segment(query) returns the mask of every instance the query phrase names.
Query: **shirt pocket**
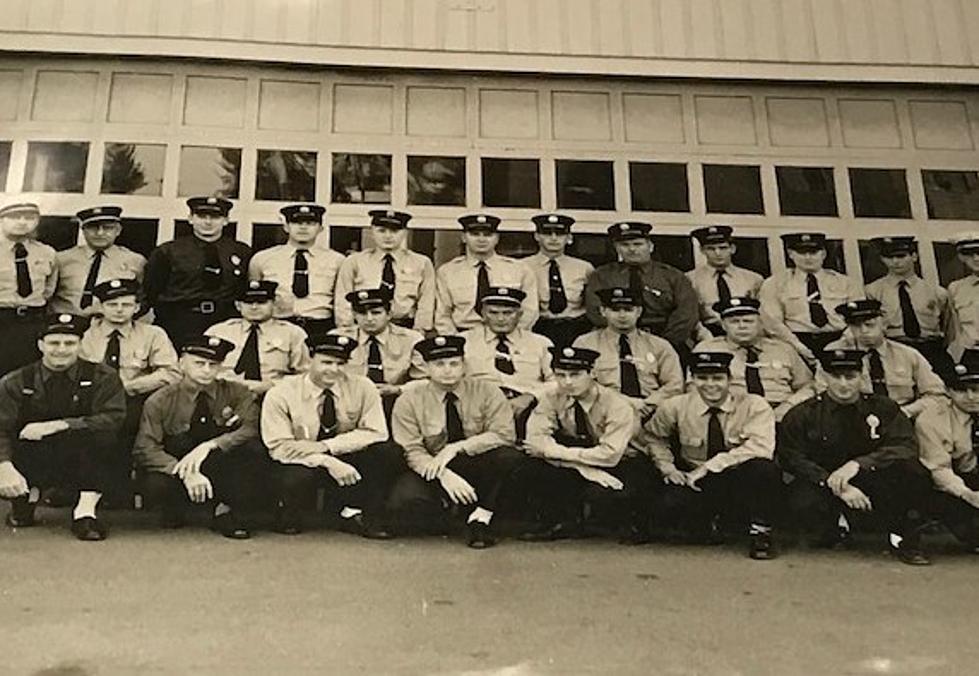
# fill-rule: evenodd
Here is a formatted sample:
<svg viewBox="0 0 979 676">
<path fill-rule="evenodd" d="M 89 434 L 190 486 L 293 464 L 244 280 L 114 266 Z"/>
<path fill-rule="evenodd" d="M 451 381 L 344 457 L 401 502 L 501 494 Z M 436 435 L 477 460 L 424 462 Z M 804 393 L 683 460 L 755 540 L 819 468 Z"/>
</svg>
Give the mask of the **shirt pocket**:
<svg viewBox="0 0 979 676">
<path fill-rule="evenodd" d="M 533 351 L 525 349 L 511 349 L 511 356 L 513 364 L 517 373 L 531 375 L 536 379 L 541 379 L 541 372 L 540 361 L 538 357 Z"/>
<path fill-rule="evenodd" d="M 127 349 L 123 350 L 120 356 L 120 367 L 138 370 L 143 370 L 148 366 L 150 349 L 149 346 L 143 343 L 136 343 Z"/>
<path fill-rule="evenodd" d="M 900 388 L 912 393 L 914 389 L 914 381 L 913 374 L 910 368 L 904 365 L 898 365 L 885 370 L 885 378 L 886 384 L 890 387 Z"/>
<path fill-rule="evenodd" d="M 953 305 L 956 316 L 960 324 L 967 325 L 975 324 L 977 319 L 977 307 L 979 307 L 974 299 L 968 297 L 958 296 L 953 299 Z"/>
<path fill-rule="evenodd" d="M 786 290 L 781 295 L 782 304 L 784 309 L 784 314 L 786 318 L 797 318 L 801 316 L 808 318 L 809 314 L 808 297 L 801 291 L 790 291 Z"/>
<path fill-rule="evenodd" d="M 406 267 L 397 270 L 396 275 L 396 294 L 399 298 L 414 301 L 419 296 L 419 288 L 422 281 L 422 271 L 413 267 Z"/>
</svg>

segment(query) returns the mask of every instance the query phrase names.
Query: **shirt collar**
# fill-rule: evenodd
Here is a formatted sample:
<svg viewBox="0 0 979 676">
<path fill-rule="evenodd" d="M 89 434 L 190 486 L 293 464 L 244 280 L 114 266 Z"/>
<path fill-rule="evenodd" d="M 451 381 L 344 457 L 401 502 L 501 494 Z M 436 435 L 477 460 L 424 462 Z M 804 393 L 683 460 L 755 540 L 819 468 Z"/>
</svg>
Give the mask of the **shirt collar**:
<svg viewBox="0 0 979 676">
<path fill-rule="evenodd" d="M 112 332 L 114 330 L 118 330 L 122 337 L 129 338 L 135 328 L 132 321 L 120 327 L 117 327 L 110 324 L 102 319 L 96 319 L 93 323 L 91 328 L 95 328 L 102 336 L 107 338 Z"/>
<path fill-rule="evenodd" d="M 290 250 L 290 257 L 295 257 L 300 248 L 290 241 L 286 245 Z M 308 247 L 301 248 L 307 256 L 314 256 L 316 247 L 315 242 Z"/>
<path fill-rule="evenodd" d="M 720 406 L 715 407 L 726 413 L 731 413 L 734 409 L 734 402 L 735 394 L 729 391 L 728 395 Z M 697 407 L 701 415 L 704 416 L 708 415 L 709 411 L 712 406 L 706 403 L 695 388 L 693 391 L 697 399 Z"/>
<path fill-rule="evenodd" d="M 202 388 L 188 379 L 185 375 L 178 384 L 180 390 L 195 398 L 199 392 L 203 391 L 212 400 L 216 398 L 217 380 L 208 385 Z"/>
<path fill-rule="evenodd" d="M 384 251 L 377 247 L 372 247 L 366 252 L 370 258 L 378 262 L 383 261 L 385 256 L 389 254 L 392 256 L 395 261 L 398 261 L 399 255 L 403 250 L 401 246 L 391 251 Z"/>
<path fill-rule="evenodd" d="M 67 369 L 62 371 L 54 371 L 42 365 L 41 371 L 42 375 L 42 381 L 45 383 L 49 382 L 54 376 L 63 376 L 71 380 L 75 379 L 76 374 L 78 370 L 78 360 Z"/>
<path fill-rule="evenodd" d="M 575 402 L 579 403 L 586 412 L 589 412 L 599 399 L 601 392 L 599 385 L 593 382 L 588 391 L 580 398 L 576 399 L 573 397 L 566 397 L 566 409 L 573 409 Z"/>
<path fill-rule="evenodd" d="M 488 267 L 492 267 L 497 255 L 494 251 L 488 258 L 484 259 L 480 259 L 474 256 L 467 252 L 465 256 L 468 263 L 471 267 L 476 268 L 480 262 L 485 262 Z"/>
<path fill-rule="evenodd" d="M 302 390 L 302 397 L 309 399 L 318 399 L 323 396 L 324 392 L 328 390 L 332 392 L 336 395 L 341 384 L 347 377 L 346 371 L 341 370 L 336 381 L 325 389 L 314 383 L 308 373 L 302 376 L 301 386 Z"/>
<path fill-rule="evenodd" d="M 391 323 L 380 332 L 380 333 L 373 336 L 380 345 L 386 345 L 391 335 Z M 358 334 L 357 339 L 359 344 L 366 347 L 369 340 L 372 336 L 358 327 Z"/>
</svg>

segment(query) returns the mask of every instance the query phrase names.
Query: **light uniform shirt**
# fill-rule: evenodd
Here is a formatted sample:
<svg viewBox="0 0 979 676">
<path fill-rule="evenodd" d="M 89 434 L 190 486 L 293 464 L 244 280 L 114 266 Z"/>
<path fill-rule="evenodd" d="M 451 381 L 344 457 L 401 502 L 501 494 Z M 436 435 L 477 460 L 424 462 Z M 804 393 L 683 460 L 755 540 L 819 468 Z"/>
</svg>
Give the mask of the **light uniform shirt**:
<svg viewBox="0 0 979 676">
<path fill-rule="evenodd" d="M 304 298 L 296 298 L 292 291 L 297 247 L 291 244 L 285 244 L 254 253 L 249 265 L 249 278 L 255 280 L 269 280 L 278 283 L 275 305 L 275 317 L 282 318 L 296 316 L 323 320 L 334 316 L 334 296 L 337 276 L 345 256 L 333 250 L 317 246 L 306 250 L 309 294 Z"/>
<path fill-rule="evenodd" d="M 979 276 L 972 275 L 955 281 L 950 284 L 948 290 L 951 314 L 949 319 L 946 339 L 949 345 L 949 353 L 956 361 L 960 359 L 964 350 L 976 347 L 979 343 Z"/>
<path fill-rule="evenodd" d="M 33 307 L 44 307 L 55 292 L 58 279 L 55 249 L 33 239 L 26 239 L 22 242 L 27 252 L 27 260 L 28 270 L 32 285 L 31 293 L 25 297 L 19 296 L 17 288 L 16 263 L 14 254 L 15 242 L 0 236 L 0 308 Z"/>
<path fill-rule="evenodd" d="M 413 347 L 424 338 L 419 332 L 392 324 L 389 324 L 383 331 L 375 336 L 379 344 L 384 374 L 384 382 L 393 385 L 401 385 L 413 380 L 424 378 L 424 363 L 419 353 Z M 351 354 L 346 366 L 347 373 L 366 377 L 368 372 L 367 365 L 370 335 L 357 326 L 334 329 L 331 333 L 346 336 L 355 339 L 358 344 Z"/>
<path fill-rule="evenodd" d="M 271 319 L 259 324 L 258 347 L 259 362 L 263 382 L 275 381 L 285 376 L 305 371 L 308 366 L 309 354 L 305 341 L 307 337 L 306 332 L 301 328 L 283 320 Z M 225 358 L 222 365 L 221 379 L 244 380 L 243 375 L 233 372 L 249 336 L 250 327 L 252 323 L 242 318 L 233 318 L 211 326 L 205 331 L 205 335 L 221 338 L 234 344 L 234 348 Z"/>
<path fill-rule="evenodd" d="M 465 339 L 465 360 L 467 376 L 490 382 L 502 388 L 507 388 L 522 394 L 530 394 L 538 398 L 554 382 L 549 349 L 553 344 L 548 338 L 520 328 L 505 336 L 514 373 L 510 375 L 497 370 L 495 364 L 497 353 L 498 336 L 484 325 L 480 325 L 461 334 Z"/>
<path fill-rule="evenodd" d="M 262 438 L 272 458 L 284 463 L 301 463 L 301 458 L 286 459 L 283 455 L 285 443 L 292 441 L 303 440 L 316 441 L 320 431 L 325 390 L 314 383 L 307 373 L 287 377 L 268 391 L 262 403 L 261 418 Z M 389 435 L 379 393 L 373 383 L 365 377 L 342 373 L 328 388 L 333 395 L 337 418 L 337 434 L 332 438 L 321 441 L 323 453 L 339 456 L 359 451 L 372 444 L 385 441 Z"/>
<path fill-rule="evenodd" d="M 456 334 L 480 324 L 481 318 L 475 308 L 479 259 L 464 254 L 438 267 L 436 274 L 437 300 L 435 314 L 435 330 L 441 334 Z M 539 298 L 536 277 L 524 264 L 514 259 L 494 254 L 486 260 L 489 282 L 491 286 L 502 286 L 521 289 L 527 295 L 523 302 L 520 326 L 531 329 L 539 316 Z"/>
<path fill-rule="evenodd" d="M 636 367 L 643 401 L 657 406 L 665 399 L 683 392 L 684 383 L 683 370 L 677 353 L 668 341 L 645 331 L 633 330 L 627 334 L 632 354 L 631 361 Z M 577 338 L 574 342 L 575 347 L 592 349 L 599 353 L 593 371 L 599 384 L 621 392 L 621 365 L 619 345 L 619 333 L 608 327 L 590 332 Z"/>
<path fill-rule="evenodd" d="M 424 385 L 405 392 L 396 399 L 392 415 L 392 434 L 394 441 L 404 449 L 407 465 L 421 475 L 429 458 L 438 454 L 447 443 L 445 407 L 445 392 L 429 381 Z M 515 443 L 515 430 L 512 408 L 499 388 L 487 382 L 464 377 L 454 391 L 457 397 L 456 405 L 462 424 L 465 438 L 462 442 L 462 454 L 475 456 L 499 447 Z"/>
<path fill-rule="evenodd" d="M 55 294 L 51 301 L 51 309 L 55 312 L 91 315 L 97 312 L 99 303 L 96 297 L 88 308 L 82 309 L 80 304 L 90 268 L 95 256 L 95 250 L 86 244 L 82 244 L 56 254 L 59 277 Z M 99 283 L 114 279 L 134 279 L 142 282 L 143 272 L 147 260 L 141 255 L 122 246 L 112 245 L 103 251 L 96 282 Z"/>
<path fill-rule="evenodd" d="M 152 392 L 165 385 L 179 381 L 181 377 L 178 367 L 178 356 L 166 332 L 160 327 L 140 322 L 131 322 L 118 328 L 107 323 L 102 318 L 95 318 L 82 337 L 79 356 L 86 361 L 103 362 L 112 330 L 120 331 L 120 344 L 119 375 L 129 394 L 140 394 Z"/>
<path fill-rule="evenodd" d="M 718 473 L 754 458 L 773 459 L 775 445 L 775 420 L 773 410 L 761 396 L 731 392 L 721 405 L 720 421 L 724 432 L 726 450 L 708 459 L 707 437 L 710 407 L 695 390 L 663 402 L 645 426 L 650 453 L 657 468 L 665 475 L 677 468 L 671 438 L 679 438 L 679 456 L 685 465 L 695 467 L 704 466 L 709 472 Z"/>
<path fill-rule="evenodd" d="M 394 257 L 395 286 L 391 309 L 392 318 L 398 319 L 407 318 L 413 319 L 413 328 L 423 332 L 433 329 L 436 292 L 434 267 L 429 257 L 404 249 L 397 249 L 389 253 Z M 380 287 L 386 252 L 373 248 L 360 252 L 353 253 L 343 261 L 338 273 L 336 285 L 336 319 L 338 326 L 351 326 L 355 323 L 351 305 L 346 299 L 347 294 L 356 290 Z"/>
<path fill-rule="evenodd" d="M 553 260 L 557 261 L 567 301 L 567 308 L 560 313 L 554 314 L 548 310 L 550 295 L 550 258 L 541 252 L 520 260 L 535 274 L 540 302 L 540 316 L 544 318 L 576 318 L 585 314 L 584 291 L 588 279 L 594 270 L 592 264 L 585 260 L 565 255 L 558 256 Z"/>
<path fill-rule="evenodd" d="M 941 402 L 935 402 L 925 408 L 915 420 L 915 430 L 919 445 L 920 460 L 931 472 L 935 487 L 959 498 L 972 492 L 960 475 L 977 472 L 977 456 L 971 441 L 973 425 L 972 415 L 958 408 L 949 400 Z"/>
<path fill-rule="evenodd" d="M 904 279 L 889 274 L 869 284 L 866 288 L 867 297 L 881 302 L 886 335 L 891 338 L 905 338 L 899 295 L 899 283 L 905 280 L 908 284 L 908 293 L 921 329 L 921 338 L 942 338 L 949 315 L 949 294 L 944 288 L 930 283 L 915 275 Z"/>
<path fill-rule="evenodd" d="M 720 271 L 730 290 L 732 296 L 757 298 L 763 280 L 762 276 L 752 271 L 732 265 L 722 271 L 709 265 L 702 265 L 686 273 L 697 294 L 700 308 L 700 321 L 705 324 L 717 324 L 721 320 L 719 315 L 712 306 L 720 300 L 717 290 L 717 276 Z"/>
<path fill-rule="evenodd" d="M 794 333 L 828 333 L 845 329 L 846 325 L 842 317 L 835 312 L 835 307 L 846 302 L 863 298 L 863 288 L 847 276 L 833 270 L 822 269 L 814 274 L 819 285 L 821 304 L 826 310 L 828 322 L 823 328 L 816 327 L 811 320 L 807 290 L 807 274 L 791 268 L 766 279 L 760 289 L 761 315 L 766 328 L 773 336 L 787 341 L 794 345 L 796 340 Z"/>
</svg>

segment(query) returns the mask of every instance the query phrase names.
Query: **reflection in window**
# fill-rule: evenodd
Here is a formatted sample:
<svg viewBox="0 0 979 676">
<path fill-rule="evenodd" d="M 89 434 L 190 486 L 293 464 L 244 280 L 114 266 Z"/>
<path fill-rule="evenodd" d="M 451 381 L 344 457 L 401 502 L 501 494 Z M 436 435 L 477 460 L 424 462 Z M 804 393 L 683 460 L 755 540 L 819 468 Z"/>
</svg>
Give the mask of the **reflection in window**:
<svg viewBox="0 0 979 676">
<path fill-rule="evenodd" d="M 84 142 L 29 142 L 23 189 L 28 192 L 52 192 L 83 193 L 89 144 Z"/>
<path fill-rule="evenodd" d="M 9 167 L 12 143 L 9 141 L 2 141 L 0 144 L 0 192 L 5 192 Z"/>
<path fill-rule="evenodd" d="M 255 197 L 260 200 L 268 200 L 314 202 L 316 197 L 316 173 L 317 153 L 312 151 L 270 150 L 258 150 L 256 189 Z"/>
<path fill-rule="evenodd" d="M 481 162 L 482 174 L 482 197 L 483 205 L 489 207 L 517 207 L 540 208 L 540 184 L 539 161 L 535 159 L 507 159 L 483 158 Z"/>
<path fill-rule="evenodd" d="M 180 170 L 178 184 L 178 196 L 197 196 L 201 195 L 218 196 L 233 199 L 239 197 L 239 187 L 241 160 L 241 149 L 198 146 L 182 146 L 181 151 Z"/>
<path fill-rule="evenodd" d="M 629 162 L 631 202 L 633 211 L 689 212 L 689 196 L 686 165 L 679 163 Z"/>
<path fill-rule="evenodd" d="M 764 209 L 759 166 L 739 165 L 703 165 L 703 173 L 707 213 L 744 214 L 764 214 Z"/>
<path fill-rule="evenodd" d="M 846 275 L 846 269 L 843 240 L 826 239 L 826 249 L 827 253 L 824 264 L 824 268 L 835 270 Z M 794 263 L 789 256 L 788 250 L 783 240 L 783 249 L 785 257 L 786 266 L 791 269 L 795 267 Z"/>
<path fill-rule="evenodd" d="M 733 237 L 736 250 L 732 258 L 733 264 L 743 268 L 751 270 L 765 277 L 771 276 L 771 265 L 769 257 L 768 239 L 761 237 Z"/>
<path fill-rule="evenodd" d="M 166 149 L 164 145 L 117 143 L 106 143 L 103 170 L 101 190 L 102 194 L 112 194 L 161 195 L 164 171 Z"/>
<path fill-rule="evenodd" d="M 116 243 L 139 253 L 146 257 L 156 248 L 159 228 L 159 223 L 158 219 L 140 218 L 130 218 L 123 216 L 122 229 Z"/>
<path fill-rule="evenodd" d="M 371 154 L 334 153 L 332 160 L 332 180 L 331 201 L 335 203 L 391 204 L 391 184 L 392 160 L 390 155 Z"/>
<path fill-rule="evenodd" d="M 838 213 L 833 173 L 833 168 L 813 167 L 776 167 L 776 175 L 782 216 L 819 216 L 836 217 Z"/>
<path fill-rule="evenodd" d="M 441 205 L 464 206 L 466 202 L 465 194 L 466 176 L 465 157 L 409 156 L 407 160 L 408 174 L 408 195 L 407 204 L 412 205 Z"/>
<path fill-rule="evenodd" d="M 855 217 L 880 218 L 911 218 L 911 211 L 904 169 L 873 169 L 851 168 L 849 173 L 854 212 Z"/>
<path fill-rule="evenodd" d="M 521 258 L 529 256 L 537 252 L 539 248 L 532 232 L 518 231 L 501 231 L 497 251 L 499 254 L 515 258 Z"/>
<path fill-rule="evenodd" d="M 613 167 L 612 161 L 592 161 L 556 160 L 557 208 L 562 209 L 578 209 L 615 210 Z"/>
<path fill-rule="evenodd" d="M 926 198 L 929 219 L 979 220 L 979 171 L 957 171 L 923 170 L 922 175 Z"/>
</svg>

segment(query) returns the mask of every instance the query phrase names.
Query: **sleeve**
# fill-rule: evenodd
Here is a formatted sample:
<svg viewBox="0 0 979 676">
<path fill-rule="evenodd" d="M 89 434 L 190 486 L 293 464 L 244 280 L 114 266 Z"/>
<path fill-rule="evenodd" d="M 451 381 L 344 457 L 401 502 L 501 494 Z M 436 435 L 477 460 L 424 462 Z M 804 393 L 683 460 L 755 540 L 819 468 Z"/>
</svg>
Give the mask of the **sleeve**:
<svg viewBox="0 0 979 676">
<path fill-rule="evenodd" d="M 775 417 L 772 409 L 761 397 L 748 395 L 746 399 L 748 409 L 745 422 L 741 425 L 740 434 L 743 440 L 740 445 L 707 460 L 704 464 L 709 472 L 719 473 L 730 467 L 736 466 L 754 458 L 773 459 L 775 447 Z"/>
<path fill-rule="evenodd" d="M 152 251 L 145 267 L 144 272 L 143 291 L 147 302 L 151 307 L 157 304 L 160 294 L 167 286 L 170 274 L 170 263 L 166 248 L 158 247 Z"/>
<path fill-rule="evenodd" d="M 915 350 L 912 356 L 912 373 L 916 391 L 917 399 L 904 407 L 907 415 L 913 419 L 919 415 L 928 405 L 932 401 L 939 400 L 945 397 L 946 393 L 944 382 L 937 376 L 932 367 L 922 355 Z"/>
<path fill-rule="evenodd" d="M 874 411 L 881 419 L 880 439 L 875 449 L 871 452 L 852 459 L 859 464 L 862 470 L 873 470 L 888 466 L 897 461 L 912 459 L 918 457 L 918 446 L 912 422 L 900 409 L 896 403 L 882 399 L 887 405 L 879 407 Z"/>
<path fill-rule="evenodd" d="M 426 258 L 423 266 L 421 283 L 419 288 L 413 328 L 423 333 L 430 331 L 434 328 L 436 300 L 436 283 L 434 266 L 431 261 Z"/>
<path fill-rule="evenodd" d="M 129 391 L 135 393 L 143 393 L 155 391 L 164 385 L 176 382 L 181 378 L 178 368 L 178 356 L 174 347 L 168 336 L 162 330 L 151 334 L 151 341 L 147 365 L 151 372 L 131 379 L 127 384 Z"/>
<path fill-rule="evenodd" d="M 618 465 L 636 431 L 636 422 L 634 410 L 631 406 L 623 405 L 615 405 L 608 408 L 602 431 L 596 445 L 591 447 L 569 449 L 573 452 L 567 459 L 585 465 L 602 468 L 610 468 Z"/>
<path fill-rule="evenodd" d="M 786 326 L 783 306 L 779 297 L 780 285 L 780 280 L 774 277 L 765 280 L 762 284 L 759 291 L 760 312 L 764 329 L 772 336 L 788 343 L 797 351 L 802 353 L 806 348 L 790 329 Z"/>
<path fill-rule="evenodd" d="M 685 383 L 683 370 L 679 356 L 671 344 L 665 344 L 656 352 L 660 367 L 658 378 L 661 387 L 644 399 L 646 403 L 658 406 L 666 399 L 683 393 Z"/>
<path fill-rule="evenodd" d="M 935 288 L 938 299 L 940 309 L 939 320 L 944 333 L 949 324 L 951 311 L 951 305 L 948 291 L 944 287 L 937 286 Z M 944 344 L 947 345 L 950 343 L 950 338 L 944 334 Z"/>
<path fill-rule="evenodd" d="M 792 378 L 791 382 L 792 394 L 786 398 L 784 403 L 791 407 L 803 402 L 814 396 L 816 390 L 814 384 L 814 378 L 812 372 L 795 350 L 789 350 L 788 356 L 790 373 Z"/>
<path fill-rule="evenodd" d="M 220 452 L 226 452 L 235 447 L 249 441 L 260 437 L 258 426 L 259 411 L 254 395 L 244 386 L 228 385 L 234 388 L 230 397 L 229 404 L 240 421 L 240 425 L 235 429 L 220 435 L 211 440 Z"/>
<path fill-rule="evenodd" d="M 161 391 L 150 396 L 145 403 L 142 411 L 140 423 L 133 449 L 133 454 L 136 466 L 148 471 L 170 474 L 177 463 L 177 459 L 165 452 L 164 441 L 164 430 L 163 423 L 166 404 L 165 391 Z"/>
<path fill-rule="evenodd" d="M 350 326 L 354 324 L 352 306 L 346 299 L 346 295 L 353 291 L 356 261 L 355 257 L 351 256 L 343 260 L 340 266 L 336 277 L 334 297 L 335 304 L 334 311 L 337 327 L 344 327 Z"/>
<path fill-rule="evenodd" d="M 56 261 L 54 253 L 52 253 L 51 260 L 51 271 L 45 279 L 45 286 L 43 294 L 46 300 L 50 300 L 54 295 L 57 290 L 60 277 L 60 268 Z"/>
<path fill-rule="evenodd" d="M 19 375 L 15 372 L 3 377 L 0 381 L 0 463 L 13 460 L 13 440 L 18 437 L 20 430 L 18 426 L 18 414 L 20 406 L 21 392 L 22 388 Z"/>
<path fill-rule="evenodd" d="M 307 335 L 305 331 L 299 327 L 294 327 L 298 330 L 291 332 L 289 362 L 290 372 L 294 374 L 305 372 L 308 368 L 311 357 L 306 343 Z"/>
<path fill-rule="evenodd" d="M 668 319 L 663 331 L 663 337 L 674 345 L 684 345 L 693 334 L 699 319 L 699 299 L 689 279 L 678 271 L 673 276 L 672 284 L 675 302 L 675 307 Z"/>
<path fill-rule="evenodd" d="M 406 462 L 410 468 L 418 474 L 422 474 L 424 465 L 431 456 L 424 444 L 424 438 L 420 423 L 413 409 L 412 403 L 408 397 L 403 396 L 396 398 L 392 413 L 392 438 L 404 451 Z"/>
<path fill-rule="evenodd" d="M 811 424 L 808 405 L 799 405 L 791 409 L 784 417 L 778 429 L 777 446 L 777 453 L 780 461 L 784 467 L 798 479 L 808 481 L 815 484 L 823 484 L 829 474 L 824 468 L 810 459 L 807 452 L 809 443 L 806 432 Z"/>
<path fill-rule="evenodd" d="M 601 303 L 597 292 L 603 287 L 601 278 L 602 276 L 602 270 L 596 270 L 588 279 L 585 286 L 584 295 L 584 300 L 586 315 L 594 327 L 603 327 L 607 324 L 601 313 Z"/>
<path fill-rule="evenodd" d="M 434 314 L 434 324 L 436 332 L 442 335 L 449 335 L 457 333 L 452 317 L 453 303 L 449 283 L 444 266 L 436 272 L 436 302 Z"/>
<path fill-rule="evenodd" d="M 520 321 L 520 325 L 529 329 L 534 326 L 540 314 L 540 303 L 538 285 L 536 276 L 532 270 L 527 266 L 517 261 L 514 265 L 517 265 L 521 272 L 521 287 L 526 294 L 525 299 L 521 302 L 522 311 Z"/>
<path fill-rule="evenodd" d="M 383 410 L 381 396 L 375 387 L 366 385 L 357 387 L 357 392 L 361 402 L 361 413 L 356 429 L 339 434 L 325 442 L 328 452 L 335 456 L 340 456 L 361 450 L 372 444 L 385 441 L 388 437 L 388 429 Z"/>
<path fill-rule="evenodd" d="M 919 446 L 920 459 L 923 465 L 930 471 L 934 484 L 940 491 L 959 497 L 971 492 L 963 479 L 954 471 L 952 455 L 953 443 L 953 431 L 949 424 L 946 405 L 935 404 L 925 408 L 915 420 L 915 431 Z"/>
<path fill-rule="evenodd" d="M 296 439 L 293 429 L 285 386 L 276 386 L 267 391 L 261 406 L 261 417 L 260 426 L 262 441 L 269 451 L 270 456 L 275 460 L 281 460 L 281 449 L 285 443 Z"/>
<path fill-rule="evenodd" d="M 661 474 L 665 475 L 676 471 L 675 458 L 672 446 L 672 440 L 677 432 L 678 422 L 678 407 L 669 400 L 657 409 L 653 416 L 647 422 L 644 429 L 644 436 L 649 454 L 654 464 Z"/>
<path fill-rule="evenodd" d="M 503 445 L 514 444 L 516 440 L 515 423 L 512 407 L 502 392 L 498 387 L 487 385 L 484 389 L 486 395 L 480 395 L 480 401 L 478 405 L 485 408 L 486 416 L 486 428 L 484 432 L 473 436 L 461 442 L 464 453 L 471 456 L 478 455 Z"/>
<path fill-rule="evenodd" d="M 558 428 L 558 413 L 551 398 L 545 396 L 533 410 L 527 422 L 526 445 L 546 457 L 570 457 L 571 449 L 556 442 L 553 435 Z"/>
<path fill-rule="evenodd" d="M 126 403 L 125 392 L 118 375 L 114 370 L 103 367 L 95 370 L 93 377 L 91 414 L 83 416 L 68 418 L 64 419 L 70 430 L 84 430 L 94 432 L 112 433 L 118 431 L 123 425 L 126 415 Z"/>
</svg>

